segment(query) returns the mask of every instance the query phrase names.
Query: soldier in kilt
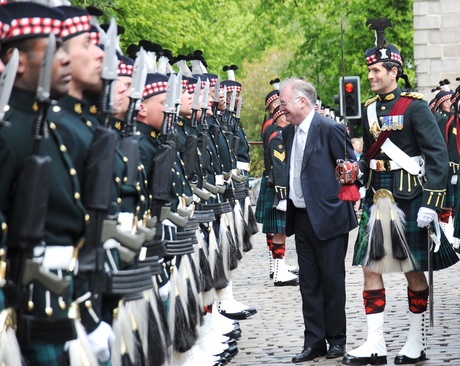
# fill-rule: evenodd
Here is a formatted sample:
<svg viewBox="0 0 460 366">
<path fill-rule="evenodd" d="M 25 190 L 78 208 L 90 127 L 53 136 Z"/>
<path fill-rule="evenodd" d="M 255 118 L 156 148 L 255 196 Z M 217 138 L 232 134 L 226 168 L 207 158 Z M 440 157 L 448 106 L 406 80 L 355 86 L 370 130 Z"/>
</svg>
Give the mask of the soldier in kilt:
<svg viewBox="0 0 460 366">
<path fill-rule="evenodd" d="M 449 158 L 449 174 L 446 189 L 446 195 L 439 218 L 443 230 L 447 229 L 447 226 L 451 217 L 454 221 L 457 190 L 457 182 L 459 162 L 460 157 L 457 146 L 457 128 L 454 120 L 454 116 L 451 112 L 451 102 L 450 100 L 453 93 L 450 89 L 439 92 L 436 96 L 435 105 L 436 119 L 445 143 Z M 442 87 L 448 87 L 446 84 Z"/>
<path fill-rule="evenodd" d="M 387 18 L 367 22 L 377 33 L 377 47 L 365 51 L 371 90 L 379 95 L 366 102 L 363 119 L 363 132 L 364 146 L 359 167 L 363 174 L 366 191 L 358 236 L 355 246 L 353 264 L 363 266 L 365 281 L 363 295 L 368 327 L 368 338 L 364 344 L 348 353 L 342 360 L 343 364 L 361 365 L 369 363 L 376 364 L 387 364 L 387 352 L 383 331 L 385 300 L 385 290 L 382 273 L 404 272 L 408 285 L 409 322 L 410 326 L 406 342 L 395 358 L 394 364 L 413 364 L 426 358 L 424 317 L 427 307 L 429 290 L 426 278 L 423 272 L 428 270 L 427 253 L 431 244 L 428 238 L 428 228 L 437 223 L 437 212 L 441 211 L 448 174 L 448 158 L 443 139 L 434 117 L 427 104 L 419 93 L 403 93 L 398 85 L 398 78 L 404 77 L 400 53 L 396 47 L 385 42 L 384 29 L 392 24 Z M 453 265 L 459 259 L 443 234 L 439 251 L 433 254 L 433 270 L 439 270 Z"/>
<path fill-rule="evenodd" d="M 264 223 L 265 215 L 266 192 L 267 184 L 267 177 L 270 170 L 269 159 L 267 155 L 268 151 L 268 139 L 276 126 L 273 122 L 273 112 L 276 107 L 279 106 L 279 90 L 275 89 L 268 93 L 265 99 L 266 112 L 268 110 L 268 115 L 263 124 L 261 132 L 261 136 L 263 144 L 264 156 L 264 171 L 261 178 L 259 194 L 256 207 L 255 216 L 258 223 Z M 273 278 L 274 270 L 274 265 L 271 250 L 272 252 L 272 245 L 273 233 L 269 232 L 266 232 L 266 239 L 269 258 L 269 274 L 270 278 Z"/>
<path fill-rule="evenodd" d="M 270 251 L 274 266 L 274 286 L 298 286 L 298 275 L 291 272 L 285 263 L 286 239 L 286 198 L 287 177 L 285 173 L 286 167 L 286 156 L 282 136 L 282 132 L 283 127 L 289 124 L 284 117 L 285 112 L 279 110 L 279 105 L 274 109 L 273 122 L 274 130 L 268 138 L 267 154 L 270 171 L 266 189 L 264 218 L 262 232 L 267 234 L 269 233 L 273 234 L 272 246 Z"/>
<path fill-rule="evenodd" d="M 43 255 L 48 260 L 41 265 L 69 280 L 69 289 L 60 297 L 50 292 L 53 288 L 43 286 L 36 281 L 32 281 L 32 286 L 10 289 L 6 295 L 7 303 L 15 307 L 18 314 L 17 335 L 23 355 L 31 365 L 60 365 L 69 361 L 65 348 L 65 342 L 75 339 L 76 331 L 73 320 L 69 318 L 69 311 L 73 274 L 71 270 L 71 256 L 74 249 L 81 241 L 86 223 L 86 212 L 81 204 L 78 179 L 73 172 L 74 168 L 66 148 L 54 124 L 49 122 L 49 113 L 45 122 L 50 137 L 40 142 L 38 155 L 51 157 L 49 194 L 45 219 L 43 240 L 46 244 Z M 19 2 L 3 5 L 13 18 L 9 35 L 2 45 L 1 58 L 6 63 L 10 59 L 14 48 L 19 48 L 20 59 L 18 71 L 10 100 L 10 108 L 5 117 L 12 125 L 0 131 L 0 176 L 2 177 L 0 187 L 0 208 L 5 215 L 9 228 L 18 218 L 11 217 L 14 207 L 13 196 L 20 173 L 24 168 L 26 160 L 32 154 L 34 142 L 32 127 L 37 115 L 36 97 L 40 67 L 51 31 L 59 39 L 63 17 L 63 13 L 39 4 Z M 53 63 L 53 69 L 50 94 L 51 98 L 58 99 L 68 92 L 70 77 L 70 57 L 57 40 L 54 58 L 47 61 Z M 39 248 L 21 248 L 14 242 L 7 241 L 9 260 Z"/>
</svg>

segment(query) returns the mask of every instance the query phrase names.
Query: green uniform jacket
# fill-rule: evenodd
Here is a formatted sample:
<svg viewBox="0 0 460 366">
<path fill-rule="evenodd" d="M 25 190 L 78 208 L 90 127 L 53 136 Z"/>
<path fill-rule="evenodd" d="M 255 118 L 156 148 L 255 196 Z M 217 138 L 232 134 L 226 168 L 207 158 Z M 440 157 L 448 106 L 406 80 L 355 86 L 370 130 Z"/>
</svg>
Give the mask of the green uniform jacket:
<svg viewBox="0 0 460 366">
<path fill-rule="evenodd" d="M 448 171 L 448 158 L 445 144 L 435 119 L 426 102 L 421 99 L 421 94 L 413 93 L 408 96 L 414 99 L 405 112 L 403 118 L 403 129 L 393 131 L 390 136 L 391 141 L 409 156 L 419 156 L 423 154 L 425 161 L 425 176 L 426 182 L 423 189 L 422 198 L 422 206 L 431 208 L 440 211 L 446 187 Z M 379 125 L 384 121 L 382 117 L 387 116 L 401 95 L 401 90 L 398 86 L 392 93 L 378 96 L 367 102 L 363 117 L 363 134 L 364 146 L 360 161 L 360 170 L 365 171 L 366 154 L 375 139 L 369 128 L 367 109 L 370 104 L 377 103 L 376 109 Z M 402 184 L 403 190 L 397 193 L 404 195 L 415 194 L 414 190 L 407 189 L 407 180 Z M 380 159 L 389 160 L 388 156 L 381 149 L 372 159 Z M 371 121 L 371 126 L 375 124 Z"/>
<path fill-rule="evenodd" d="M 75 246 L 84 235 L 86 219 L 86 212 L 81 202 L 79 182 L 67 148 L 63 143 L 56 126 L 53 122 L 48 122 L 49 137 L 41 141 L 39 152 L 40 156 L 48 156 L 52 159 L 50 173 L 50 185 L 48 203 L 45 222 L 44 240 L 47 246 Z M 27 158 L 32 155 L 33 145 L 32 126 L 37 114 L 34 107 L 35 93 L 23 91 L 15 88 L 12 92 L 10 102 L 10 108 L 4 118 L 11 122 L 11 127 L 0 130 L 0 209 L 5 215 L 7 222 L 12 219 L 9 215 L 13 204 L 12 199 L 15 194 L 15 184 Z M 59 307 L 60 300 L 54 295 L 50 296 L 49 306 L 46 300 L 45 291 L 39 284 L 34 284 L 32 301 L 34 305 L 27 314 L 46 318 L 45 307 L 50 306 L 53 310 L 52 318 L 68 318 L 68 307 Z M 70 292 L 61 298 L 66 305 L 70 305 L 71 297 Z M 12 249 L 15 243 L 10 243 Z"/>
</svg>

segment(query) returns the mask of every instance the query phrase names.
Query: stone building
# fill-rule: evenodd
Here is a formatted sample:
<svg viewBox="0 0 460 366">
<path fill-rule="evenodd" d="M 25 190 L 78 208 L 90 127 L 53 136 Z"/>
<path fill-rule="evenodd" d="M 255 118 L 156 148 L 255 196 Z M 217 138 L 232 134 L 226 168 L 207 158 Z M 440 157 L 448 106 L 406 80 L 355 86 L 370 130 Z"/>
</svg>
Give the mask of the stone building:
<svg viewBox="0 0 460 366">
<path fill-rule="evenodd" d="M 440 80 L 448 79 L 451 83 L 451 86 L 454 90 L 460 83 L 456 78 L 460 76 L 460 0 L 413 0 L 414 49 L 414 58 L 416 75 L 415 86 L 415 90 L 425 95 L 425 100 L 429 101 L 434 95 L 431 91 L 434 87 L 438 86 Z"/>
</svg>

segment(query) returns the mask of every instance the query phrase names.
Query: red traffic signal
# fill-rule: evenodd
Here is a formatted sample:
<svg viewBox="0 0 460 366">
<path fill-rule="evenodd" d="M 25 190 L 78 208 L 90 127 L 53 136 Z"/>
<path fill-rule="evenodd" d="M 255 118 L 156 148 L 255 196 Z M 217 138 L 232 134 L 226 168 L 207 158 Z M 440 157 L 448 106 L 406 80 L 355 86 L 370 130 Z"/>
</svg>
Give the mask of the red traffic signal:
<svg viewBox="0 0 460 366">
<path fill-rule="evenodd" d="M 348 94 L 349 93 L 353 92 L 354 88 L 354 87 L 353 83 L 348 82 L 348 83 L 345 84 L 345 90 Z"/>
<path fill-rule="evenodd" d="M 351 119 L 360 119 L 361 117 L 360 85 L 360 76 L 348 76 L 340 79 L 340 111 L 342 116 Z"/>
</svg>

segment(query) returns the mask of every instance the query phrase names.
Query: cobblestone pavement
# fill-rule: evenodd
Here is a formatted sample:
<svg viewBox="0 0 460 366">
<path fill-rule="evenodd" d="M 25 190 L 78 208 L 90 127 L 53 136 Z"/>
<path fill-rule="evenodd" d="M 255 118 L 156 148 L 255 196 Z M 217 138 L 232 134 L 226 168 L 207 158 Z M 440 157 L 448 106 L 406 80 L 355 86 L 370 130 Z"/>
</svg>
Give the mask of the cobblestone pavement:
<svg viewBox="0 0 460 366">
<path fill-rule="evenodd" d="M 247 366 L 258 365 L 278 365 L 291 364 L 292 357 L 303 349 L 303 322 L 301 314 L 301 299 L 298 287 L 274 287 L 268 275 L 268 254 L 264 234 L 258 233 L 253 238 L 253 250 L 246 254 L 235 274 L 233 281 L 234 294 L 236 299 L 257 309 L 258 313 L 247 319 L 240 321 L 242 336 L 238 341 L 239 352 L 229 365 Z M 434 273 L 434 327 L 430 329 L 427 316 L 427 355 L 429 359 L 417 365 L 460 365 L 460 352 L 459 279 L 460 263 L 450 268 Z M 404 344 L 408 328 L 406 282 L 403 273 L 384 275 L 387 298 L 384 329 L 388 353 L 388 364 L 393 365 L 394 357 Z M 362 297 L 363 278 L 361 269 L 351 265 L 353 246 L 357 233 L 355 229 L 350 234 L 348 253 L 346 258 L 347 272 L 347 349 L 351 350 L 362 344 L 367 339 L 367 328 Z M 288 264 L 296 265 L 297 261 L 293 237 L 288 238 L 286 260 Z M 341 359 L 327 360 L 324 356 L 308 362 L 299 365 L 341 365 Z"/>
</svg>

